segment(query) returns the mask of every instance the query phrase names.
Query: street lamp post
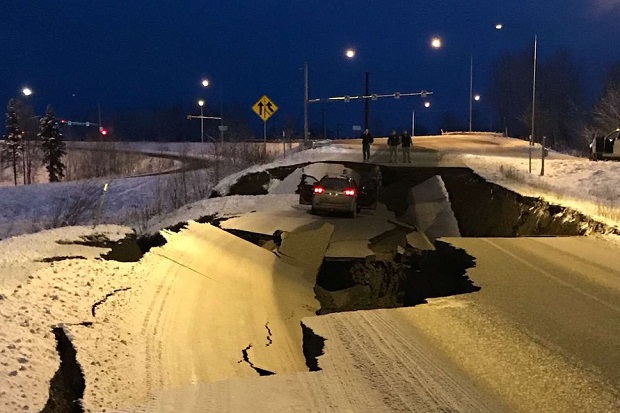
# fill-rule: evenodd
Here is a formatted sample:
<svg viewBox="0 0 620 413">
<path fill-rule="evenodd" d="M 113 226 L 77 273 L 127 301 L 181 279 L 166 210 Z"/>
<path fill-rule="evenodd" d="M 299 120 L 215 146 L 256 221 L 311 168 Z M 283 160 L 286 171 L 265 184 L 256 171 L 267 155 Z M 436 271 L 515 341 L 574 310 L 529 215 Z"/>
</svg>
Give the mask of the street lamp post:
<svg viewBox="0 0 620 413">
<path fill-rule="evenodd" d="M 531 129 L 529 149 L 529 173 L 533 172 L 532 171 L 532 147 L 534 144 L 535 120 L 535 106 L 536 86 L 537 52 L 537 35 L 535 35 L 534 44 L 533 69 L 533 74 L 532 97 L 532 106 Z"/>
<path fill-rule="evenodd" d="M 304 62 L 304 123 L 304 130 L 303 143 L 304 147 L 307 147 L 309 134 L 309 105 L 310 101 L 309 96 L 309 67 L 307 62 Z M 349 59 L 353 59 L 356 55 L 356 50 L 352 48 L 347 48 L 344 53 L 345 57 Z M 367 78 L 368 80 L 368 73 L 366 73 Z M 324 117 L 324 111 L 323 114 Z"/>
<path fill-rule="evenodd" d="M 200 99 L 198 102 L 198 105 L 200 106 L 200 110 L 201 128 L 201 143 L 204 143 L 204 119 L 203 112 L 204 100 Z"/>
<path fill-rule="evenodd" d="M 304 148 L 307 148 L 307 140 L 309 132 L 309 115 L 308 111 L 309 97 L 309 81 L 308 64 L 306 61 L 304 64 L 304 131 L 303 144 Z"/>
<path fill-rule="evenodd" d="M 415 136 L 415 110 L 412 110 L 412 131 L 411 135 L 412 137 Z M 429 108 L 431 105 L 429 101 L 424 102 L 424 108 Z"/>
</svg>

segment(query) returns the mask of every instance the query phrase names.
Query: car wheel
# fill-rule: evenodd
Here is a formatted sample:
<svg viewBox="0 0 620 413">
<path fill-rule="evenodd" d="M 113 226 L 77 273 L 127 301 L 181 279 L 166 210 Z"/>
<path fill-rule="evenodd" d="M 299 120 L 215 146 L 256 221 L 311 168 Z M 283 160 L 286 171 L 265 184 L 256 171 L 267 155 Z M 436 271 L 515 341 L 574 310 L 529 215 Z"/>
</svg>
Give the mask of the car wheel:
<svg viewBox="0 0 620 413">
<path fill-rule="evenodd" d="M 355 218 L 356 216 L 356 211 L 355 209 L 349 212 L 350 219 L 351 218 Z"/>
<path fill-rule="evenodd" d="M 311 207 L 310 213 L 313 215 L 317 215 L 317 210 L 313 207 Z"/>
</svg>

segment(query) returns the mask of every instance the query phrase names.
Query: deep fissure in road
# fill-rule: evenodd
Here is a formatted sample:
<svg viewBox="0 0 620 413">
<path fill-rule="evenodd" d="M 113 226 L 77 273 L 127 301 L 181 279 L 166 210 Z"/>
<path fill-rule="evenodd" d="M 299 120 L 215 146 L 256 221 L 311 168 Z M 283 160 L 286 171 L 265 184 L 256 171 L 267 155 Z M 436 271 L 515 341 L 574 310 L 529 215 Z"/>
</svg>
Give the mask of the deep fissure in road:
<svg viewBox="0 0 620 413">
<path fill-rule="evenodd" d="M 318 358 L 324 354 L 325 343 L 325 339 L 314 332 L 312 329 L 301 322 L 302 334 L 302 349 L 308 369 L 312 372 L 323 370 L 319 367 Z"/>
<path fill-rule="evenodd" d="M 620 233 L 616 230 L 569 208 L 551 204 L 538 198 L 526 197 L 483 179 L 467 167 L 411 167 L 380 165 L 382 188 L 378 197 L 379 202 L 383 203 L 399 217 L 407 210 L 408 203 L 407 195 L 412 188 L 436 176 L 443 181 L 462 236 L 470 237 L 556 236 L 581 235 L 595 232 L 604 233 Z M 274 168 L 244 175 L 231 187 L 227 195 L 260 195 L 268 193 L 267 189 L 272 179 L 283 179 L 297 169 L 308 165 L 305 163 L 296 165 Z M 374 164 L 336 161 L 326 161 L 322 163 L 333 163 L 340 164 L 355 171 L 361 175 L 371 173 Z"/>
<path fill-rule="evenodd" d="M 57 344 L 56 349 L 60 358 L 60 364 L 58 369 L 50 382 L 49 394 L 48 399 L 41 413 L 80 413 L 84 412 L 81 402 L 84 395 L 86 385 L 84 375 L 82 369 L 77 360 L 77 355 L 76 350 L 62 326 L 55 326 L 52 330 L 55 336 Z"/>
<path fill-rule="evenodd" d="M 417 186 L 434 177 L 439 177 L 445 188 L 462 237 L 509 237 L 532 236 L 578 236 L 593 233 L 620 233 L 619 231 L 569 208 L 551 204 L 539 198 L 527 197 L 485 180 L 467 168 L 408 168 L 382 167 L 383 188 L 379 195 L 379 201 L 384 203 L 398 217 L 405 213 L 409 205 L 407 195 Z"/>
<path fill-rule="evenodd" d="M 422 251 L 406 245 L 403 253 L 398 255 L 393 259 L 378 259 L 373 256 L 362 259 L 325 259 L 320 270 L 315 288 L 315 294 L 321 306 L 318 314 L 366 309 L 391 308 L 425 303 L 426 299 L 474 292 L 480 290 L 467 276 L 467 270 L 475 265 L 475 259 L 464 251 L 444 242 L 438 241 L 435 250 Z"/>
</svg>

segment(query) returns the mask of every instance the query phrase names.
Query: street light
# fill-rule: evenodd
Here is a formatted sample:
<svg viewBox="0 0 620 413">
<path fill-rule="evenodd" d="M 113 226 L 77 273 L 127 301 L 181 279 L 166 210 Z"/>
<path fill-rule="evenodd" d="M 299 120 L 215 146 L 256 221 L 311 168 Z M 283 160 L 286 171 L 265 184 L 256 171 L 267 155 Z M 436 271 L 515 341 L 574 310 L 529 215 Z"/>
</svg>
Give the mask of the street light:
<svg viewBox="0 0 620 413">
<path fill-rule="evenodd" d="M 470 85 L 469 94 L 469 132 L 473 131 L 472 130 L 472 116 L 473 106 L 472 108 L 474 98 L 473 93 L 473 55 L 470 54 L 470 82 L 469 87 Z M 431 46 L 436 49 L 442 48 L 442 42 L 440 38 L 436 37 L 431 40 Z M 496 29 L 501 29 L 501 24 L 496 25 Z M 481 98 L 477 95 L 478 97 L 477 101 Z"/>
<path fill-rule="evenodd" d="M 503 28 L 503 24 L 502 23 L 498 23 L 495 25 L 495 29 L 497 30 L 501 30 Z"/>
<path fill-rule="evenodd" d="M 201 83 L 203 87 L 208 87 L 210 83 L 208 79 L 207 80 L 206 78 L 202 80 Z"/>
<path fill-rule="evenodd" d="M 412 134 L 411 132 L 412 137 L 415 136 L 415 110 L 412 110 Z M 429 101 L 425 101 L 424 103 L 424 107 L 427 108 L 428 108 L 432 105 L 431 104 Z"/>
<path fill-rule="evenodd" d="M 25 87 L 22 89 L 22 93 L 26 96 L 29 96 L 33 94 L 32 88 L 31 90 L 29 87 Z"/>
<path fill-rule="evenodd" d="M 201 128 L 201 143 L 204 143 L 204 119 L 203 112 L 204 100 L 200 99 L 199 101 L 198 99 L 198 105 L 200 106 L 200 110 Z"/>
<path fill-rule="evenodd" d="M 305 149 L 308 145 L 309 127 L 309 66 L 307 62 L 304 62 L 304 68 L 303 66 L 304 74 L 304 128 L 303 145 Z M 349 60 L 355 57 L 356 53 L 355 49 L 351 48 L 345 50 L 345 55 Z M 366 75 L 368 79 L 368 72 Z"/>
</svg>

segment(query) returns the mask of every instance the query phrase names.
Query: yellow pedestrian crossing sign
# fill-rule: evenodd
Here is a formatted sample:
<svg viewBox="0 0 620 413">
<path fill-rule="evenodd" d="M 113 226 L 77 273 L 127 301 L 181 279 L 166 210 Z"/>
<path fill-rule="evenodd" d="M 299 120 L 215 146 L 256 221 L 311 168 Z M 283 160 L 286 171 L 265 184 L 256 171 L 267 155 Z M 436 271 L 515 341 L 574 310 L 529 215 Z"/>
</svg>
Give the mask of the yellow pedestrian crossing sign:
<svg viewBox="0 0 620 413">
<path fill-rule="evenodd" d="M 270 99 L 267 95 L 263 95 L 252 107 L 253 111 L 264 121 L 266 122 L 278 109 L 277 105 L 272 101 Z"/>
</svg>

